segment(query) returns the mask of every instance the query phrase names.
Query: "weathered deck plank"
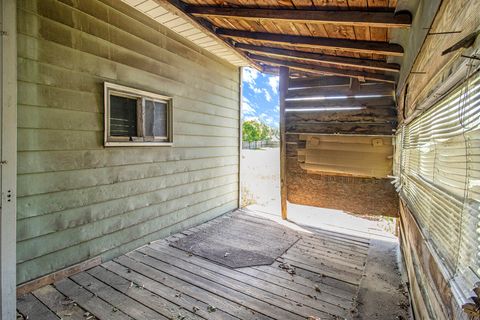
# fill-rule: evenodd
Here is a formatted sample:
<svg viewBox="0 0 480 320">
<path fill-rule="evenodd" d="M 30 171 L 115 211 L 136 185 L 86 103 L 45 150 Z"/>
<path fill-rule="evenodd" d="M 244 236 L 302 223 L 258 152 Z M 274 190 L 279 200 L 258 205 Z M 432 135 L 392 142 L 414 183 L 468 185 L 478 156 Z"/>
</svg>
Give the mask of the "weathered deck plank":
<svg viewBox="0 0 480 320">
<path fill-rule="evenodd" d="M 17 307 L 20 314 L 26 319 L 51 320 L 56 320 L 61 319 L 57 315 L 48 308 L 32 294 L 29 293 L 17 299 Z"/>
<path fill-rule="evenodd" d="M 188 319 L 237 320 L 306 319 L 310 317 L 324 319 L 351 319 L 358 291 L 358 285 L 363 276 L 370 239 L 337 233 L 326 230 L 309 230 L 314 233 L 300 233 L 301 239 L 289 249 L 271 265 L 232 269 L 172 247 L 170 243 L 226 219 L 242 219 L 249 223 L 263 223 L 264 219 L 242 211 L 223 216 L 204 224 L 173 235 L 165 239 L 156 241 L 113 260 L 45 287 L 19 298 L 19 312 L 31 319 L 101 319 L 139 320 L 144 319 Z M 242 242 L 243 236 L 234 234 L 231 238 Z"/>
<path fill-rule="evenodd" d="M 33 291 L 33 295 L 44 304 L 51 310 L 61 318 L 63 319 L 68 317 L 69 320 L 85 320 L 86 316 L 85 317 L 86 311 L 80 307 L 72 300 L 68 298 L 61 293 L 51 285 L 46 286 Z M 95 317 L 90 320 L 96 319 Z"/>
</svg>

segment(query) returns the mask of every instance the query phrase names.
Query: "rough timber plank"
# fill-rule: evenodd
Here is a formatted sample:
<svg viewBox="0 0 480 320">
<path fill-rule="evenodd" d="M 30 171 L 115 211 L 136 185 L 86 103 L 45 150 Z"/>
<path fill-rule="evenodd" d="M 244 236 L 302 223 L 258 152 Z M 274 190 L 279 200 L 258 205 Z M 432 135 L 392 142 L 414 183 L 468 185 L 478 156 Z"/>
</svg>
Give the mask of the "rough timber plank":
<svg viewBox="0 0 480 320">
<path fill-rule="evenodd" d="M 238 269 L 233 270 L 217 265 L 205 260 L 194 256 L 190 256 L 177 249 L 171 248 L 164 244 L 163 245 L 153 244 L 149 246 L 158 252 L 155 257 L 161 258 L 165 261 L 177 262 L 180 267 L 183 264 L 191 264 L 193 268 L 195 266 L 203 269 L 207 269 L 217 274 L 220 274 L 239 281 L 247 285 L 263 290 L 267 290 L 278 295 L 294 302 L 297 304 L 300 303 L 306 306 L 325 312 L 336 315 L 345 315 L 346 310 L 335 305 L 328 303 L 317 302 L 314 298 L 308 296 L 280 286 L 276 283 L 272 283 L 260 278 L 256 278 L 244 273 L 237 271 Z"/>
<path fill-rule="evenodd" d="M 177 305 L 177 308 L 193 311 L 196 314 L 204 318 L 219 319 L 228 319 L 233 320 L 237 318 L 221 310 L 217 310 L 214 314 L 207 311 L 209 304 L 195 298 L 194 298 L 192 293 L 187 294 L 183 289 L 181 285 L 175 285 L 172 287 L 167 286 L 166 276 L 162 281 L 156 281 L 155 279 L 149 278 L 137 272 L 123 266 L 113 261 L 110 261 L 101 266 L 111 272 L 116 274 L 129 281 L 137 284 L 141 286 L 145 289 L 154 293 L 163 299 Z M 192 288 L 196 295 L 201 296 L 208 296 L 203 292 Z"/>
<path fill-rule="evenodd" d="M 188 281 L 194 285 L 211 290 L 216 293 L 227 295 L 231 299 L 246 306 L 273 318 L 296 319 L 303 319 L 306 317 L 280 308 L 267 302 L 260 300 L 264 293 L 260 293 L 252 288 L 246 292 L 242 289 L 249 289 L 237 283 L 233 283 L 218 276 L 217 277 L 204 270 L 195 270 L 188 271 L 168 264 L 139 252 L 128 253 L 128 255 L 143 263 L 166 272 L 182 279 Z M 193 273 L 195 271 L 200 274 Z"/>
<path fill-rule="evenodd" d="M 369 26 L 389 28 L 396 27 L 408 27 L 411 23 L 411 16 L 408 14 L 401 14 L 395 15 L 394 12 L 341 11 L 327 10 L 329 11 L 313 10 L 302 10 L 296 9 L 292 10 L 286 9 L 280 10 L 276 9 L 256 8 L 213 7 L 203 6 L 187 6 L 187 12 L 196 16 L 236 18 L 246 20 L 260 20 L 263 22 L 266 20 L 279 21 L 284 20 L 289 22 L 306 23 L 315 23 L 324 24 L 331 23 L 337 25 L 360 26 Z"/>
<path fill-rule="evenodd" d="M 106 267 L 111 270 L 117 270 L 119 265 L 126 270 L 130 270 L 143 276 L 154 280 L 160 282 L 181 292 L 188 295 L 193 296 L 203 302 L 220 309 L 231 315 L 235 316 L 241 319 L 251 317 L 258 319 L 273 319 L 265 315 L 242 305 L 242 299 L 236 299 L 236 297 L 222 291 L 217 290 L 208 286 L 202 286 L 195 283 L 192 283 L 190 279 L 183 279 L 159 269 L 153 267 L 144 263 L 135 260 L 127 256 L 121 256 L 115 260 L 115 265 L 106 263 Z"/>
<path fill-rule="evenodd" d="M 155 241 L 128 254 L 35 291 L 29 298 L 50 312 L 51 319 L 66 318 L 70 313 L 72 318 L 80 320 L 85 313 L 100 319 L 179 319 L 183 317 L 190 319 L 234 320 L 307 319 L 311 317 L 325 319 L 350 318 L 358 291 L 357 280 L 362 277 L 369 239 L 322 230 L 312 230 L 312 234 L 300 233 L 302 238 L 275 262 L 270 266 L 230 269 L 172 247 L 169 243 L 222 221 L 241 219 L 248 223 L 262 224 L 266 220 L 249 212 L 237 211 L 199 226 L 191 228 L 162 240 Z"/>
<path fill-rule="evenodd" d="M 135 319 L 152 319 L 167 320 L 168 318 L 138 302 L 105 283 L 93 277 L 89 273 L 84 272 L 71 277 L 75 282 L 89 291 L 94 295 L 111 304 L 116 308 Z"/>
<path fill-rule="evenodd" d="M 297 70 L 318 74 L 332 76 L 341 76 L 355 78 L 371 80 L 384 82 L 391 83 L 395 82 L 394 78 L 388 75 L 377 73 L 368 72 L 350 69 L 344 69 L 332 67 L 326 67 L 318 65 L 319 64 L 304 63 L 293 61 L 273 58 L 261 55 L 249 54 L 250 57 L 255 60 L 275 65 L 288 67 L 292 69 Z"/>
<path fill-rule="evenodd" d="M 288 91 L 290 74 L 289 68 L 281 66 L 279 72 L 279 113 L 280 111 L 279 120 L 280 148 L 280 189 L 281 213 L 282 219 L 286 220 L 288 216 L 287 207 L 287 179 L 286 181 L 287 174 L 286 143 L 286 96 Z"/>
<path fill-rule="evenodd" d="M 237 270 L 253 277 L 267 281 L 273 285 L 278 285 L 297 292 L 303 297 L 304 295 L 310 298 L 314 297 L 314 299 L 326 302 L 348 310 L 352 308 L 352 300 L 342 297 L 337 296 L 329 292 L 328 288 L 323 290 L 316 289 L 315 286 L 308 286 L 304 284 L 293 281 L 277 275 L 266 271 L 253 268 L 242 268 Z M 286 273 L 280 270 L 273 269 L 275 271 Z"/>
<path fill-rule="evenodd" d="M 176 317 L 186 317 L 189 319 L 201 319 L 200 317 L 188 310 L 184 310 L 180 307 L 148 290 L 143 283 L 136 282 L 125 279 L 116 274 L 101 267 L 96 267 L 86 272 L 90 275 L 101 281 L 127 296 L 164 316 L 169 319 L 173 319 Z"/>
<path fill-rule="evenodd" d="M 63 319 L 68 317 L 69 320 L 85 320 L 85 316 L 86 310 L 81 308 L 72 300 L 68 298 L 58 291 L 55 287 L 51 285 L 47 285 L 34 291 L 32 294 L 44 304 L 58 316 Z"/>
<path fill-rule="evenodd" d="M 349 51 L 361 53 L 372 53 L 399 56 L 403 56 L 403 49 L 400 45 L 396 45 L 378 41 L 360 41 L 341 39 L 335 39 L 315 37 L 298 36 L 260 32 L 253 32 L 229 29 L 217 29 L 216 34 L 226 37 L 241 39 L 260 40 L 269 43 L 291 44 L 302 47 L 313 48 L 333 49 Z"/>
<path fill-rule="evenodd" d="M 110 320 L 133 320 L 133 319 L 121 311 L 116 309 L 114 306 L 106 302 L 69 279 L 64 279 L 55 284 L 55 288 L 70 299 L 74 301 L 84 309 L 101 319 Z"/>
<path fill-rule="evenodd" d="M 24 316 L 27 319 L 50 320 L 56 320 L 61 319 L 54 314 L 51 310 L 36 298 L 36 297 L 29 293 L 17 299 L 17 308 L 20 314 Z"/>
<path fill-rule="evenodd" d="M 343 287 L 338 287 L 337 283 L 333 283 L 326 278 L 322 278 L 313 280 L 309 278 L 299 274 L 297 271 L 293 274 L 286 272 L 279 267 L 279 263 L 275 262 L 272 266 L 264 266 L 254 267 L 254 269 L 259 270 L 266 273 L 271 274 L 289 281 L 301 284 L 313 289 L 315 290 L 318 286 L 321 291 L 333 296 L 353 301 L 354 297 L 356 296 L 356 292 L 354 287 L 350 285 Z"/>
<path fill-rule="evenodd" d="M 296 50 L 261 46 L 257 46 L 241 43 L 236 43 L 235 47 L 245 51 L 256 53 L 256 54 L 263 53 L 269 56 L 289 58 L 296 60 L 299 60 L 313 62 L 317 62 L 340 66 L 376 70 L 395 72 L 399 72 L 400 67 L 398 64 L 388 63 L 380 61 L 347 57 L 343 57 Z"/>
</svg>

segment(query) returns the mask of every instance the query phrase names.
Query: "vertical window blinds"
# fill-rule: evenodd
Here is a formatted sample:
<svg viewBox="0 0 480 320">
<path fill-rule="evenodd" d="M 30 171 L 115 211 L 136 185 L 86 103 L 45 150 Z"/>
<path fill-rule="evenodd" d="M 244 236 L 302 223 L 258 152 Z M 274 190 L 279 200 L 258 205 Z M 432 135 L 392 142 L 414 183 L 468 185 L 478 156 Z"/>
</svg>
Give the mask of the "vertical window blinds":
<svg viewBox="0 0 480 320">
<path fill-rule="evenodd" d="M 398 131 L 396 139 L 395 174 L 400 177 L 401 195 L 414 215 L 428 242 L 435 250 L 451 279 L 465 276 L 478 278 L 480 274 L 480 228 L 480 73 L 476 72 L 425 112 Z"/>
</svg>

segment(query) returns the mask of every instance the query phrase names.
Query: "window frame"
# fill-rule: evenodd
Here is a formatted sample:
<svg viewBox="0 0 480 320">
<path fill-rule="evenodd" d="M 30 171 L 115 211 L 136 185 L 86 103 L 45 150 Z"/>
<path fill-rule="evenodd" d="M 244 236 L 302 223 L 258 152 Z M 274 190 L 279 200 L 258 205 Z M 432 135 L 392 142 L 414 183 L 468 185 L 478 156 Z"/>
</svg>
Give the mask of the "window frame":
<svg viewBox="0 0 480 320">
<path fill-rule="evenodd" d="M 172 97 L 158 94 L 134 88 L 108 82 L 104 82 L 104 147 L 127 146 L 173 146 L 173 101 Z M 113 95 L 137 100 L 137 136 L 132 142 L 129 137 L 115 136 L 110 135 L 110 116 L 111 118 L 110 97 Z M 166 121 L 167 137 L 144 137 L 145 127 L 145 100 L 163 103 L 166 105 L 166 112 L 167 114 Z"/>
</svg>

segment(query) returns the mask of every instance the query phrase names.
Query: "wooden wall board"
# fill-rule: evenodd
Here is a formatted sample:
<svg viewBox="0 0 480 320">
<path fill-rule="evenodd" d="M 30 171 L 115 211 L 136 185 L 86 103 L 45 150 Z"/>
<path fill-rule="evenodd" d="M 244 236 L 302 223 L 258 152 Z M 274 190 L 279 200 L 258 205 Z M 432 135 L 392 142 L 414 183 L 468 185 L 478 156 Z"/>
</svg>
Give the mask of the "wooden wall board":
<svg viewBox="0 0 480 320">
<path fill-rule="evenodd" d="M 203 222 L 237 207 L 238 189 L 239 119 L 239 69 L 190 43 L 173 32 L 120 1 L 90 0 L 75 2 L 70 1 L 37 0 L 19 2 L 18 17 L 19 102 L 18 141 L 18 180 L 20 184 L 18 202 L 18 284 L 96 256 L 108 259 L 175 231 Z M 172 96 L 174 103 L 174 147 L 103 148 L 103 84 L 104 80 Z"/>
<path fill-rule="evenodd" d="M 394 109 L 389 109 L 373 108 L 355 110 L 341 110 L 331 111 L 327 110 L 323 111 L 319 110 L 320 111 L 311 110 L 313 111 L 300 111 L 296 112 L 294 110 L 287 112 L 287 117 L 286 121 L 291 124 L 300 123 L 309 123 L 314 124 L 317 122 L 321 123 L 328 122 L 333 122 L 356 123 L 354 122 L 391 123 L 396 122 L 396 113 Z"/>
<path fill-rule="evenodd" d="M 347 123 L 339 121 L 340 122 L 327 121 L 323 122 L 319 120 L 314 123 L 295 122 L 287 124 L 287 133 L 306 134 L 347 134 L 370 135 L 393 135 L 396 125 L 383 123 L 361 122 L 353 122 Z"/>
<path fill-rule="evenodd" d="M 395 109 L 395 103 L 392 97 L 355 97 L 357 98 L 334 99 L 329 99 L 321 100 L 323 99 L 313 100 L 287 100 L 287 108 L 304 108 L 327 107 L 366 107 L 364 108 L 374 107 L 375 109 L 384 108 L 391 109 Z"/>
</svg>

